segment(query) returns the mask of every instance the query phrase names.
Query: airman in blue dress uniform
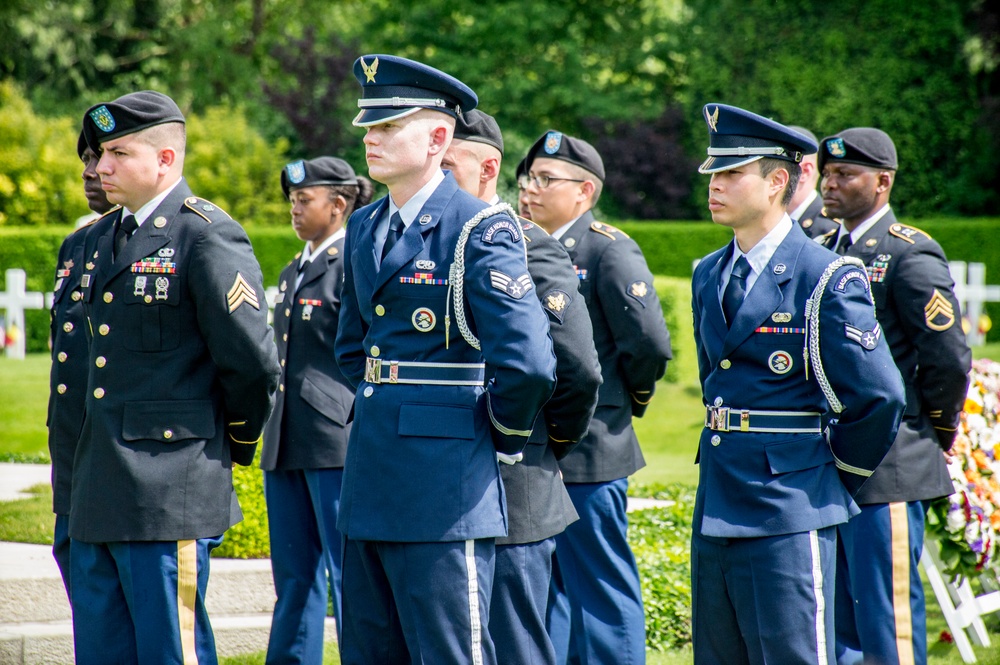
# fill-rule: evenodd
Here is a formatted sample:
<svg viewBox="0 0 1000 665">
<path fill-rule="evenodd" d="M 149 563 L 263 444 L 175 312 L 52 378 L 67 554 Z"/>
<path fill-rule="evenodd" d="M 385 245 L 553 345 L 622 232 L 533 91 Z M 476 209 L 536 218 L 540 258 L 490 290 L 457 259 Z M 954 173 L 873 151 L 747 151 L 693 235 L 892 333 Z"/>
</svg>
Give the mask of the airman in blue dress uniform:
<svg viewBox="0 0 1000 665">
<path fill-rule="evenodd" d="M 605 174 L 602 158 L 587 141 L 549 130 L 528 150 L 522 182 L 534 221 L 564 245 L 578 274 L 578 290 L 587 305 L 602 373 L 597 406 L 586 437 L 559 462 L 563 478 L 580 519 L 557 536 L 552 588 L 547 623 L 559 662 L 604 663 L 642 663 L 645 658 L 645 621 L 637 566 L 627 539 L 626 497 L 628 476 L 646 465 L 631 420 L 644 414 L 671 355 L 670 339 L 652 277 L 639 246 L 618 228 L 595 220 L 591 210 L 599 199 Z"/>
<path fill-rule="evenodd" d="M 268 516 L 272 568 L 277 595 L 267 653 L 266 663 L 322 663 L 329 588 L 335 621 L 341 623 L 341 535 L 336 525 L 350 425 L 347 420 L 354 397 L 353 389 L 337 367 L 334 349 L 344 271 L 344 222 L 355 209 L 370 202 L 373 186 L 342 159 L 327 156 L 289 163 L 281 172 L 281 188 L 291 203 L 291 220 L 297 236 L 307 244 L 281 272 L 275 309 L 274 330 L 282 372 L 273 412 L 265 429 L 261 459 Z"/>
<path fill-rule="evenodd" d="M 79 286 L 84 264 L 83 254 L 86 235 L 91 222 L 72 232 L 63 242 L 58 253 L 51 316 L 51 342 L 52 364 L 50 374 L 50 394 L 47 419 L 49 452 L 52 466 L 53 511 L 56 515 L 53 546 L 53 553 L 59 567 L 67 592 L 71 595 L 69 519 L 73 460 L 83 421 L 89 348 Z M 84 165 L 82 177 L 88 205 L 94 213 L 104 214 L 114 207 L 107 199 L 95 169 L 98 162 L 98 155 L 88 147 L 81 131 L 77 146 L 77 152 Z"/>
<path fill-rule="evenodd" d="M 515 217 L 462 191 L 439 167 L 453 136 L 456 116 L 476 107 L 476 93 L 457 79 L 421 63 L 389 55 L 365 55 L 355 63 L 354 72 L 363 89 L 355 125 L 368 129 L 364 139 L 370 177 L 387 185 L 390 195 L 352 214 L 347 227 L 345 278 L 336 350 L 342 372 L 357 389 L 352 430 L 345 466 L 338 526 L 345 535 L 342 660 L 346 664 L 386 662 L 495 662 L 488 626 L 496 538 L 507 534 L 507 516 L 496 454 L 518 455 L 526 446 L 535 418 L 554 387 L 555 363 L 546 317 L 527 272 L 523 234 Z"/>
<path fill-rule="evenodd" d="M 500 466 L 508 507 L 508 536 L 497 539 L 495 572 L 489 622 L 499 665 L 556 665 L 556 656 L 545 622 L 556 535 L 579 518 L 562 481 L 558 462 L 585 436 L 596 406 L 598 389 L 602 380 L 587 306 L 578 291 L 578 280 L 566 249 L 543 229 L 522 218 L 521 225 L 527 249 L 527 265 L 537 296 L 549 317 L 549 328 L 556 357 L 557 390 L 546 404 L 519 462 Z M 451 171 L 462 188 L 492 205 L 500 202 L 496 190 L 503 152 L 503 136 L 494 118 L 476 109 L 465 113 L 456 121 L 455 137 L 441 166 Z"/>
<path fill-rule="evenodd" d="M 822 140 L 819 154 L 824 202 L 831 214 L 843 220 L 841 228 L 825 237 L 825 246 L 863 262 L 868 273 L 878 321 L 906 388 L 906 408 L 896 439 L 888 454 L 855 498 L 862 513 L 839 528 L 836 606 L 837 656 L 840 665 L 851 665 L 863 662 L 923 664 L 927 662 L 926 613 L 918 565 L 923 549 L 925 516 L 929 500 L 954 492 L 943 453 L 951 448 L 967 392 L 971 353 L 962 330 L 960 310 L 946 258 L 938 243 L 917 228 L 899 223 L 888 203 L 898 164 L 895 147 L 889 134 L 874 128 L 850 128 Z"/>
<path fill-rule="evenodd" d="M 169 96 L 146 90 L 93 106 L 83 117 L 87 144 L 102 155 L 96 169 L 111 202 L 123 205 L 95 222 L 87 236 L 80 287 L 91 341 L 85 418 L 74 461 L 70 513 L 73 615 L 77 664 L 217 662 L 213 635 L 204 603 L 209 574 L 209 553 L 229 527 L 242 518 L 232 482 L 232 462 L 250 463 L 271 407 L 280 369 L 263 295 L 261 271 L 243 228 L 215 205 L 193 196 L 182 176 L 185 149 L 184 116 Z"/>
<path fill-rule="evenodd" d="M 695 270 L 692 286 L 695 336 L 707 420 L 699 442 L 700 477 L 693 520 L 692 553 L 692 625 L 695 663 L 830 663 L 834 661 L 834 585 L 837 527 L 859 512 L 852 496 L 872 474 L 891 444 L 904 406 L 903 386 L 874 313 L 867 276 L 859 264 L 843 259 L 806 237 L 784 212 L 798 179 L 797 163 L 817 145 L 806 137 L 766 118 L 722 103 L 703 107 L 710 134 L 709 156 L 698 171 L 712 175 L 708 199 L 714 222 L 734 229 L 734 241 L 703 259 Z"/>
</svg>

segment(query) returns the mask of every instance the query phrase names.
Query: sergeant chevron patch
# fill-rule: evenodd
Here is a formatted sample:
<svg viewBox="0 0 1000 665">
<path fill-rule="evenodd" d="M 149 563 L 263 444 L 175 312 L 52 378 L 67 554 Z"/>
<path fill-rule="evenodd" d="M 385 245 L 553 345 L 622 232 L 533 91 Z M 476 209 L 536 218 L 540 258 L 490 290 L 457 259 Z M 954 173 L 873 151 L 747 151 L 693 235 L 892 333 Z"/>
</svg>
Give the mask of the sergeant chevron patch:
<svg viewBox="0 0 1000 665">
<path fill-rule="evenodd" d="M 949 301 L 936 289 L 934 289 L 932 296 L 925 306 L 925 321 L 929 329 L 936 331 L 944 331 L 950 329 L 955 322 L 955 314 L 954 309 Z"/>
<path fill-rule="evenodd" d="M 244 303 L 245 303 L 257 310 L 261 309 L 256 292 L 240 273 L 237 273 L 236 279 L 227 294 L 228 307 L 229 313 L 233 313 L 237 309 Z"/>
<path fill-rule="evenodd" d="M 529 274 L 525 273 L 519 277 L 513 278 L 498 270 L 490 269 L 490 281 L 492 287 L 505 293 L 516 299 L 522 299 L 533 287 Z"/>
</svg>

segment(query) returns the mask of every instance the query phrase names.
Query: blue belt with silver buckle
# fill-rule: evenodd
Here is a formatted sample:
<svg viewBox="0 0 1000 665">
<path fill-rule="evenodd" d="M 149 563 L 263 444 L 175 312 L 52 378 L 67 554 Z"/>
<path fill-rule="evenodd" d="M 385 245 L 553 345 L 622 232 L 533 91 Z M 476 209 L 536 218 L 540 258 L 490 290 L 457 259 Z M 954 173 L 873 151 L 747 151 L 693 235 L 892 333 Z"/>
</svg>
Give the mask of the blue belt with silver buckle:
<svg viewBox="0 0 1000 665">
<path fill-rule="evenodd" d="M 821 433 L 821 414 L 817 412 L 803 412 L 748 410 L 729 407 L 706 406 L 705 426 L 713 431 L 730 432 L 795 433 Z"/>
<path fill-rule="evenodd" d="M 485 378 L 485 363 L 443 363 L 398 361 L 367 357 L 364 381 L 373 384 L 404 384 L 458 386 L 483 386 Z"/>
</svg>

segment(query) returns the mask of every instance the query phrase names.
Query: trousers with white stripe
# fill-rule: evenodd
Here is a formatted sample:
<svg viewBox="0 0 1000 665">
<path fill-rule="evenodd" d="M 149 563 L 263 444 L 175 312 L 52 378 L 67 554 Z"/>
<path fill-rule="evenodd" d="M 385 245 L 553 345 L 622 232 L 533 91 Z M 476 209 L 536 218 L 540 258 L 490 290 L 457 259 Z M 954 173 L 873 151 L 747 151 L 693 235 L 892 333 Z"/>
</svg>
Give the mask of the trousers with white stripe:
<svg viewBox="0 0 1000 665">
<path fill-rule="evenodd" d="M 496 657 L 488 626 L 495 562 L 495 541 L 491 539 L 445 542 L 415 543 L 353 540 L 348 537 L 345 544 L 343 566 L 341 661 L 344 665 L 446 664 L 495 665 Z"/>
<path fill-rule="evenodd" d="M 760 665 L 767 663 L 825 665 L 834 664 L 834 600 L 837 534 L 835 526 L 813 531 L 767 537 L 720 539 L 694 535 L 692 539 L 692 633 L 695 664 Z"/>
</svg>

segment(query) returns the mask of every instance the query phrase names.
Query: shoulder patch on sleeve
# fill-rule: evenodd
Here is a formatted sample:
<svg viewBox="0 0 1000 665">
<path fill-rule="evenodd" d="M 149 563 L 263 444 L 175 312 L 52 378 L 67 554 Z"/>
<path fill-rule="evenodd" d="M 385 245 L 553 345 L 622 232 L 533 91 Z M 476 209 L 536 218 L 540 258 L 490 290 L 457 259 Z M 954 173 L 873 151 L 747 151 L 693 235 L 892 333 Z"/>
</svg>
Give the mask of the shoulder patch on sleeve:
<svg viewBox="0 0 1000 665">
<path fill-rule="evenodd" d="M 225 211 L 206 200 L 193 196 L 185 199 L 184 203 L 186 208 L 198 215 L 210 224 L 214 221 L 218 221 L 224 219 L 228 219 L 231 217 Z"/>
<path fill-rule="evenodd" d="M 890 225 L 889 233 L 894 236 L 902 239 L 914 245 L 916 241 L 914 238 L 921 235 L 928 239 L 931 237 L 927 233 L 915 227 L 898 223 Z"/>
<path fill-rule="evenodd" d="M 954 309 L 952 305 L 949 301 L 939 290 L 935 288 L 930 299 L 924 308 L 925 314 L 925 322 L 928 328 L 935 331 L 942 332 L 951 328 L 954 324 L 956 319 Z"/>
<path fill-rule="evenodd" d="M 627 295 L 633 298 L 639 302 L 645 307 L 645 300 L 651 289 L 650 285 L 644 281 L 639 280 L 630 284 L 626 291 Z"/>
<path fill-rule="evenodd" d="M 590 227 L 590 230 L 601 234 L 613 240 L 617 239 L 616 233 L 623 237 L 628 238 L 629 236 L 622 231 L 608 224 L 597 221 L 593 221 Z"/>
<path fill-rule="evenodd" d="M 493 244 L 500 233 L 505 233 L 510 236 L 511 240 L 516 243 L 521 241 L 522 235 L 520 224 L 505 216 L 501 216 L 489 222 L 485 228 L 482 235 L 482 242 L 489 244 Z"/>
<path fill-rule="evenodd" d="M 238 272 L 232 286 L 227 294 L 228 310 L 231 314 L 245 303 L 257 310 L 261 309 L 256 292 L 253 288 L 245 279 L 242 274 Z"/>
<path fill-rule="evenodd" d="M 516 299 L 521 299 L 534 287 L 530 277 L 527 272 L 516 278 L 510 276 L 501 271 L 489 269 L 490 281 L 492 287 Z"/>
<path fill-rule="evenodd" d="M 543 308 L 551 314 L 559 323 L 563 322 L 566 310 L 572 302 L 572 295 L 562 290 L 554 289 L 547 292 L 542 299 Z"/>
<path fill-rule="evenodd" d="M 844 292 L 848 283 L 852 280 L 860 280 L 866 290 L 870 290 L 869 279 L 867 273 L 857 269 L 852 269 L 839 278 L 833 289 L 840 292 Z"/>
</svg>

